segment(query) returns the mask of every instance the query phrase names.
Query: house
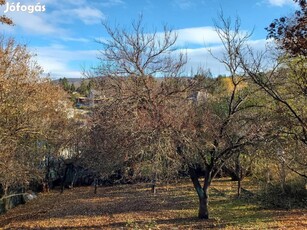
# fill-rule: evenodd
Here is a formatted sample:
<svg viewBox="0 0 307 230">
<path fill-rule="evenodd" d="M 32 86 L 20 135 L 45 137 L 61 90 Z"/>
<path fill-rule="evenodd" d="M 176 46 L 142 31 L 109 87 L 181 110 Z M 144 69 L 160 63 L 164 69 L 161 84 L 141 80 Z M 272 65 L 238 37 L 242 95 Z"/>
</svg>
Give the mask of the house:
<svg viewBox="0 0 307 230">
<path fill-rule="evenodd" d="M 105 96 L 102 97 L 99 92 L 99 91 L 91 89 L 91 90 L 87 97 L 77 97 L 76 100 L 76 106 L 77 108 L 86 107 L 92 107 L 98 104 L 103 103 L 104 100 L 106 99 Z"/>
</svg>

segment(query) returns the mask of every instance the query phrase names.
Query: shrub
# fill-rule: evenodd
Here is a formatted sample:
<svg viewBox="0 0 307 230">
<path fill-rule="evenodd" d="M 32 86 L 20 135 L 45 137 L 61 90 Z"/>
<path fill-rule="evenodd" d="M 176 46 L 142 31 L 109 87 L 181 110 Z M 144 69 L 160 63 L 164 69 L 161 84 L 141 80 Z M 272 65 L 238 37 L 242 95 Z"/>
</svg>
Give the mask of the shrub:
<svg viewBox="0 0 307 230">
<path fill-rule="evenodd" d="M 271 208 L 291 209 L 296 208 L 307 208 L 307 195 L 306 182 L 302 179 L 296 179 L 287 182 L 284 187 L 284 189 L 282 189 L 281 185 L 278 183 L 269 184 L 267 187 L 262 189 L 258 195 L 261 202 L 264 207 Z"/>
</svg>

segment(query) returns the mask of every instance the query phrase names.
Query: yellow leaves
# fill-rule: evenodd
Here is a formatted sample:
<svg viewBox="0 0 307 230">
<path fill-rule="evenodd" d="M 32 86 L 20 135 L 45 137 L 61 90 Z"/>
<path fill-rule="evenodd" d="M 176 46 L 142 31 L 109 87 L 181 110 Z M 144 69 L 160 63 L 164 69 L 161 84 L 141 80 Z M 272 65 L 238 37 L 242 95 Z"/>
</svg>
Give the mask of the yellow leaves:
<svg viewBox="0 0 307 230">
<path fill-rule="evenodd" d="M 247 83 L 241 82 L 240 83 L 238 82 L 242 80 L 241 77 L 234 77 L 234 79 L 233 79 L 230 77 L 224 77 L 220 79 L 222 83 L 225 88 L 227 93 L 231 93 L 234 89 L 235 86 L 234 83 L 236 84 L 239 83 L 237 86 L 237 90 L 240 90 L 246 87 L 247 85 Z"/>
</svg>

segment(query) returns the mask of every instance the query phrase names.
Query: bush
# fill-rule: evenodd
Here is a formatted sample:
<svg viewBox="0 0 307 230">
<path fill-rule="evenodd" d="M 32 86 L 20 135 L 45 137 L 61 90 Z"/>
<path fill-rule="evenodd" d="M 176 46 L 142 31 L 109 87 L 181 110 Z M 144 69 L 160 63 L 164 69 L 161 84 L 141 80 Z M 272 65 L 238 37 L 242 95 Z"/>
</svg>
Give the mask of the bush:
<svg viewBox="0 0 307 230">
<path fill-rule="evenodd" d="M 259 199 L 264 207 L 271 208 L 291 209 L 296 208 L 307 208 L 307 190 L 305 186 L 306 182 L 302 180 L 297 179 L 287 182 L 284 187 L 284 192 L 282 189 L 281 185 L 277 183 L 269 184 L 266 189 L 264 187 L 259 194 Z"/>
</svg>

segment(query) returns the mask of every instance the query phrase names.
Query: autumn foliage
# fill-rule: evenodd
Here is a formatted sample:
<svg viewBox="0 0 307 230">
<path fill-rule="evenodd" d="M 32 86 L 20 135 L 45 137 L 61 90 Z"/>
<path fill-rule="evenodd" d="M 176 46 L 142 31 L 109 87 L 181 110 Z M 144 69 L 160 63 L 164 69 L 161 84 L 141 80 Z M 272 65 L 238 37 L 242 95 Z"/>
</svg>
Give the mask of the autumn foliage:
<svg viewBox="0 0 307 230">
<path fill-rule="evenodd" d="M 268 38 L 272 38 L 276 39 L 280 47 L 290 54 L 295 56 L 298 55 L 306 56 L 307 54 L 307 5 L 306 0 L 293 0 L 298 4 L 300 9 L 295 11 L 295 13 L 292 17 L 288 17 L 284 16 L 274 20 L 267 29 L 268 33 Z"/>
<path fill-rule="evenodd" d="M 65 141 L 66 129 L 68 122 L 66 110 L 69 106 L 66 95 L 59 87 L 54 85 L 48 79 L 41 77 L 42 71 L 41 67 L 33 60 L 31 55 L 27 50 L 26 46 L 16 44 L 13 39 L 6 39 L 2 37 L 0 40 L 0 166 L 0 183 L 4 192 L 4 199 L 8 192 L 14 188 L 27 187 L 32 180 L 43 181 L 45 170 L 43 166 L 46 155 L 56 154 L 62 142 Z"/>
</svg>

